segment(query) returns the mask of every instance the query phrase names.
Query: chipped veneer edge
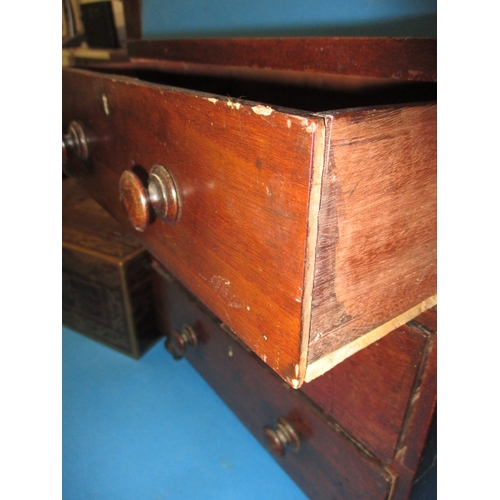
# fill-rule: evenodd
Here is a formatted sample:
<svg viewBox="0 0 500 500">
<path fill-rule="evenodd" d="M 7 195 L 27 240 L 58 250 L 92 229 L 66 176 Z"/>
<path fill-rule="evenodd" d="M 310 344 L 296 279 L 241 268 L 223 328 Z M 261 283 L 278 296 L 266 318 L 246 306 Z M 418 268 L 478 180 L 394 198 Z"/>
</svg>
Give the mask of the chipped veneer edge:
<svg viewBox="0 0 500 500">
<path fill-rule="evenodd" d="M 302 384 L 306 375 L 309 340 L 311 323 L 312 295 L 314 280 L 314 272 L 317 240 L 318 238 L 318 227 L 319 205 L 321 197 L 321 191 L 323 171 L 325 159 L 326 137 L 326 123 L 323 118 L 315 122 L 317 126 L 311 128 L 309 123 L 303 124 L 307 131 L 311 133 L 313 142 L 312 169 L 308 213 L 308 227 L 307 229 L 303 295 L 302 306 L 302 322 L 300 346 L 300 352 L 299 369 L 296 378 L 297 382 L 292 382 L 293 386 L 297 388 Z"/>
<path fill-rule="evenodd" d="M 350 343 L 312 363 L 306 368 L 305 383 L 309 382 L 322 375 L 347 358 L 378 340 L 413 319 L 426 310 L 437 304 L 437 294 L 427 299 L 393 319 L 381 325 L 373 330 Z"/>
<path fill-rule="evenodd" d="M 272 114 L 273 113 L 273 109 L 271 107 L 262 105 L 258 104 L 260 105 L 256 105 L 251 108 L 254 113 L 259 115 L 268 116 Z"/>
</svg>

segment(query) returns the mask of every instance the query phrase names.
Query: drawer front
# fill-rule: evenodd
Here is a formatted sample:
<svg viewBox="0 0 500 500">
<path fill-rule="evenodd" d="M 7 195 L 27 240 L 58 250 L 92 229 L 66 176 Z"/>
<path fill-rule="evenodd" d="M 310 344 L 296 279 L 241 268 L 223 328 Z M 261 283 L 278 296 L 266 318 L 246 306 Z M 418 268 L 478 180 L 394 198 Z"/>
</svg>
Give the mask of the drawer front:
<svg viewBox="0 0 500 500">
<path fill-rule="evenodd" d="M 280 464 L 309 496 L 316 499 L 348 499 L 357 498 L 386 499 L 391 486 L 391 480 L 380 464 L 346 436 L 340 429 L 326 422 L 310 405 L 300 392 L 292 389 L 286 384 L 256 357 L 248 351 L 228 332 L 222 330 L 218 321 L 206 312 L 171 278 L 159 267 L 155 265 L 156 274 L 154 280 L 160 329 L 169 336 L 175 330 L 180 333 L 184 325 L 191 326 L 198 335 L 198 346 L 187 345 L 184 355 L 257 438 L 263 441 L 263 427 L 274 429 L 277 417 L 284 417 L 299 435 L 300 450 L 286 449 L 283 457 L 277 458 Z"/>
<path fill-rule="evenodd" d="M 364 445 L 378 456 L 389 462 L 395 454 L 407 413 L 414 387 L 421 365 L 428 336 L 404 324 L 380 340 L 357 353 L 320 377 L 302 386 L 301 391 L 309 397 Z"/>
<path fill-rule="evenodd" d="M 124 171 L 133 171 L 144 183 L 154 165 L 161 165 L 169 171 L 178 197 L 178 216 L 174 223 L 166 223 L 158 217 L 151 219 L 143 232 L 137 234 L 148 250 L 219 317 L 255 352 L 289 382 L 296 378 L 300 363 L 306 363 L 300 345 L 308 339 L 302 332 L 304 296 L 308 296 L 305 284 L 310 200 L 318 202 L 314 163 L 322 161 L 324 130 L 323 118 L 280 112 L 263 105 L 236 103 L 230 100 L 165 86 L 142 83 L 135 79 L 71 69 L 63 71 L 63 132 L 67 130 L 71 121 L 78 121 L 87 136 L 89 156 L 86 162 L 72 158 L 66 168 L 111 214 L 125 225 L 131 227 L 119 198 L 119 182 Z"/>
</svg>

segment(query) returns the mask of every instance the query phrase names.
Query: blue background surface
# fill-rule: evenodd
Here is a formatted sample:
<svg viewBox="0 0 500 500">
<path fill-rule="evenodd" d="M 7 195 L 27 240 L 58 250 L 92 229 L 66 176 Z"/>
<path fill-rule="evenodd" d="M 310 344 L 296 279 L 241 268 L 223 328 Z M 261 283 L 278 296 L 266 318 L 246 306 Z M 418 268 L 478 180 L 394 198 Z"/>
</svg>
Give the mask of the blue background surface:
<svg viewBox="0 0 500 500">
<path fill-rule="evenodd" d="M 144 38 L 174 37 L 178 38 L 208 36 L 296 36 L 318 35 L 341 36 L 345 35 L 388 36 L 437 36 L 436 12 L 438 7 L 436 0 L 286 0 L 254 0 L 250 1 L 236 0 L 142 0 L 142 25 Z"/>
</svg>

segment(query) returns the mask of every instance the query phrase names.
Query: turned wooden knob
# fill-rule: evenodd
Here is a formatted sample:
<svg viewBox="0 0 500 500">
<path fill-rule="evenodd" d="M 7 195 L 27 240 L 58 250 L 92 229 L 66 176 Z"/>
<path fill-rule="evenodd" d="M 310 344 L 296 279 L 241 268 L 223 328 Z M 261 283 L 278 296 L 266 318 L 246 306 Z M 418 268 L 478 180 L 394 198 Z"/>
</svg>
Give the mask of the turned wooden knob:
<svg viewBox="0 0 500 500">
<path fill-rule="evenodd" d="M 149 223 L 151 216 L 151 209 L 161 219 L 167 223 L 174 223 L 177 219 L 179 208 L 179 204 L 177 192 L 173 179 L 169 172 L 162 165 L 155 165 L 151 170 L 149 175 L 147 189 L 139 176 L 132 171 L 124 171 L 120 179 L 119 186 L 119 196 L 131 223 L 136 230 L 141 232 L 145 231 Z"/>
<path fill-rule="evenodd" d="M 127 170 L 122 173 L 119 183 L 119 197 L 133 227 L 138 231 L 143 232 L 147 228 L 150 218 L 150 210 L 148 193 L 140 178 L 132 171 Z"/>
<path fill-rule="evenodd" d="M 172 355 L 176 360 L 183 358 L 185 354 L 188 345 L 195 347 L 198 345 L 198 337 L 195 331 L 192 327 L 188 325 L 184 325 L 180 334 L 176 331 L 172 331 L 168 337 L 165 343 L 166 348 Z"/>
<path fill-rule="evenodd" d="M 263 427 L 263 436 L 268 450 L 276 456 L 283 457 L 285 453 L 285 449 L 289 448 L 297 452 L 300 448 L 300 440 L 298 434 L 290 423 L 283 417 L 279 417 L 276 422 L 275 429 L 267 426 Z"/>
</svg>

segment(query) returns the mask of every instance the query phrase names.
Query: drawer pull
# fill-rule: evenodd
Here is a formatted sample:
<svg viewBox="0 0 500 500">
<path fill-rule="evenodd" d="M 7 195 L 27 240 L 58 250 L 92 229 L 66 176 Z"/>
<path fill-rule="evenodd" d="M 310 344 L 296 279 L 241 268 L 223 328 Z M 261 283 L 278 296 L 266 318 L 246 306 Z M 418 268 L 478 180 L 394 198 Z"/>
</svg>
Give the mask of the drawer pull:
<svg viewBox="0 0 500 500">
<path fill-rule="evenodd" d="M 172 223 L 176 221 L 179 209 L 179 202 L 176 188 L 172 177 L 166 168 L 160 165 L 155 165 L 151 170 L 149 177 L 148 190 L 151 204 L 157 216 L 167 223 Z"/>
<path fill-rule="evenodd" d="M 143 232 L 147 228 L 150 218 L 150 211 L 148 193 L 141 180 L 133 171 L 126 170 L 121 176 L 119 183 L 119 197 L 127 213 L 130 222 L 136 231 Z"/>
<path fill-rule="evenodd" d="M 181 359 L 185 354 L 188 344 L 195 348 L 198 344 L 198 337 L 195 331 L 192 327 L 188 325 L 184 325 L 180 334 L 175 330 L 170 334 L 165 343 L 167 350 L 173 355 L 174 359 Z"/>
<path fill-rule="evenodd" d="M 151 170 L 148 180 L 148 185 L 147 189 L 137 174 L 129 170 L 125 171 L 121 176 L 119 184 L 119 196 L 131 223 L 136 230 L 141 232 L 145 231 L 149 223 L 152 209 L 159 218 L 167 223 L 172 223 L 177 220 L 179 205 L 177 191 L 173 180 L 169 172 L 162 165 L 155 165 Z"/>
<path fill-rule="evenodd" d="M 300 450 L 300 442 L 299 435 L 290 423 L 283 417 L 279 417 L 276 422 L 275 429 L 267 426 L 263 427 L 263 436 L 267 447 L 270 452 L 276 456 L 283 457 L 285 453 L 285 449 L 289 448 L 296 452 Z"/>
<path fill-rule="evenodd" d="M 86 137 L 82 127 L 77 121 L 73 121 L 69 124 L 68 133 L 62 137 L 62 158 L 63 164 L 67 162 L 69 154 L 77 156 L 81 160 L 88 160 L 88 145 Z"/>
</svg>

